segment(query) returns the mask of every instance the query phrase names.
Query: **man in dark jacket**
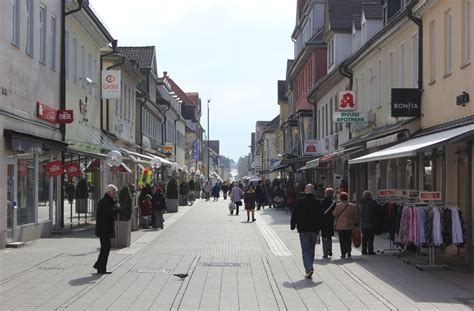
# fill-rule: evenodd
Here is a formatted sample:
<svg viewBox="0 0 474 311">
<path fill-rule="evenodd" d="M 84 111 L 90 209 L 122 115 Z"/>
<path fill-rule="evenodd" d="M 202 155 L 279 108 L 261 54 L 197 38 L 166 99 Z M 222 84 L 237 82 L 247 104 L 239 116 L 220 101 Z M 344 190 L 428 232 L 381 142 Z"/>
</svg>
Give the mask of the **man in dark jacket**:
<svg viewBox="0 0 474 311">
<path fill-rule="evenodd" d="M 164 220 L 163 215 L 166 209 L 166 200 L 162 192 L 161 188 L 158 188 L 152 197 L 153 225 L 154 228 L 159 228 L 163 229 L 164 227 Z"/>
<path fill-rule="evenodd" d="M 95 233 L 97 237 L 99 237 L 101 246 L 100 253 L 96 262 L 93 267 L 96 269 L 98 274 L 108 274 L 112 273 L 107 271 L 106 267 L 111 247 L 111 238 L 115 238 L 114 224 L 119 208 L 117 202 L 116 203 L 118 188 L 114 185 L 111 184 L 106 186 L 103 198 L 99 201 L 96 216 L 96 224 Z"/>
<path fill-rule="evenodd" d="M 374 239 L 375 231 L 377 226 L 376 219 L 379 206 L 377 202 L 372 199 L 372 193 L 369 191 L 364 191 L 363 197 L 360 201 L 360 226 L 362 233 L 362 254 L 364 255 L 368 254 L 371 255 L 375 255 L 374 248 Z"/>
<path fill-rule="evenodd" d="M 258 210 L 259 210 L 263 207 L 264 209 L 265 197 L 265 193 L 263 187 L 262 181 L 260 180 L 255 188 L 256 195 L 257 209 Z"/>
<path fill-rule="evenodd" d="M 335 208 L 336 204 L 334 197 L 334 190 L 331 188 L 327 188 L 325 191 L 325 195 L 321 202 L 323 207 L 324 215 L 324 219 L 322 228 L 321 232 L 322 238 L 323 258 L 327 258 L 332 256 L 332 238 L 334 235 L 334 219 L 333 212 Z"/>
<path fill-rule="evenodd" d="M 291 230 L 297 229 L 299 234 L 303 257 L 303 261 L 306 273 L 305 278 L 310 280 L 314 271 L 313 267 L 313 263 L 315 255 L 315 247 L 318 237 L 318 236 L 323 224 L 323 208 L 321 202 L 314 197 L 314 187 L 309 183 L 304 190 L 305 196 L 297 201 L 296 206 L 292 214 L 291 221 Z"/>
</svg>

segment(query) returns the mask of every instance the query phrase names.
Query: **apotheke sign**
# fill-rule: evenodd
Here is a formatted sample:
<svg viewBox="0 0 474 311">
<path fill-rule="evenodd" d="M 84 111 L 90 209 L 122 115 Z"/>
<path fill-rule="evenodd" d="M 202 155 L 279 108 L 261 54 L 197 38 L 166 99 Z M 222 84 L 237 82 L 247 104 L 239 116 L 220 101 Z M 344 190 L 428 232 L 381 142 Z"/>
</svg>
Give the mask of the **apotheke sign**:
<svg viewBox="0 0 474 311">
<path fill-rule="evenodd" d="M 102 86 L 101 84 L 102 92 L 102 99 L 120 99 L 121 93 L 121 70 L 102 70 Z"/>
<path fill-rule="evenodd" d="M 392 105 L 391 110 L 391 117 L 420 117 L 421 113 L 421 93 L 419 89 L 413 88 L 393 88 L 391 91 L 391 101 Z"/>
<path fill-rule="evenodd" d="M 369 114 L 365 112 L 343 112 L 337 111 L 339 112 L 334 112 L 334 122 L 339 123 L 364 123 L 369 122 Z"/>
</svg>

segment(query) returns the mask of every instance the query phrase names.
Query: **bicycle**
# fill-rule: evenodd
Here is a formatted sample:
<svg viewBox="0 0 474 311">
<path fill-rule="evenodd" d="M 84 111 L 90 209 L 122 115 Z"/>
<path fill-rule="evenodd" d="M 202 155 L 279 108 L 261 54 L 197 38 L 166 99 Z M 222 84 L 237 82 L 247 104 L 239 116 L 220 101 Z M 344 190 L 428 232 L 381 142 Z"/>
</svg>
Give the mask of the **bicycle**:
<svg viewBox="0 0 474 311">
<path fill-rule="evenodd" d="M 195 195 L 193 191 L 192 191 L 188 193 L 187 198 L 187 202 L 188 206 L 192 206 L 194 204 L 195 200 Z"/>
</svg>

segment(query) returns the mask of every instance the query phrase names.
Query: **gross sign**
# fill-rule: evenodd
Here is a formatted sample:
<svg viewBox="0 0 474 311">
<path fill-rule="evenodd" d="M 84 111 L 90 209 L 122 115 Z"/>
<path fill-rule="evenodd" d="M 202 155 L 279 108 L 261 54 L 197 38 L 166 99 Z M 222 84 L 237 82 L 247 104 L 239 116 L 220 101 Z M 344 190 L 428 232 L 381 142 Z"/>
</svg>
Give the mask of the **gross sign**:
<svg viewBox="0 0 474 311">
<path fill-rule="evenodd" d="M 102 70 L 102 86 L 101 84 L 102 92 L 102 99 L 120 99 L 121 91 L 121 74 L 120 70 Z"/>
<path fill-rule="evenodd" d="M 350 91 L 340 91 L 339 94 L 338 111 L 352 111 L 356 110 L 356 102 L 354 92 Z"/>
<path fill-rule="evenodd" d="M 353 111 L 355 112 L 334 112 L 334 119 L 333 121 L 337 123 L 362 123 L 369 122 L 368 117 L 368 113 L 358 112 Z"/>
<path fill-rule="evenodd" d="M 46 165 L 46 173 L 48 177 L 50 177 L 62 175 L 64 171 L 63 166 L 61 160 L 55 160 L 57 161 L 48 162 Z"/>
</svg>

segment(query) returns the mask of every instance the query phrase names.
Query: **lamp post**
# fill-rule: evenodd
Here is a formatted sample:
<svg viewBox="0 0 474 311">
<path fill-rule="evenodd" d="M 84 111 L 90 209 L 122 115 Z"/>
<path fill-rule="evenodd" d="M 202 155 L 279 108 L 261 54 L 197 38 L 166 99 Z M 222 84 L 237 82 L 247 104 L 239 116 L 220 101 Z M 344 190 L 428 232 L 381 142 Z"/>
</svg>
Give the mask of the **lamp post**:
<svg viewBox="0 0 474 311">
<path fill-rule="evenodd" d="M 210 181 L 210 143 L 209 124 L 209 105 L 211 101 L 211 99 L 208 99 L 207 102 L 207 133 L 208 137 L 207 148 L 207 179 L 209 183 Z"/>
</svg>

